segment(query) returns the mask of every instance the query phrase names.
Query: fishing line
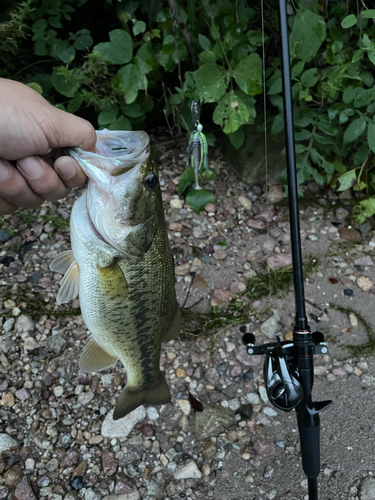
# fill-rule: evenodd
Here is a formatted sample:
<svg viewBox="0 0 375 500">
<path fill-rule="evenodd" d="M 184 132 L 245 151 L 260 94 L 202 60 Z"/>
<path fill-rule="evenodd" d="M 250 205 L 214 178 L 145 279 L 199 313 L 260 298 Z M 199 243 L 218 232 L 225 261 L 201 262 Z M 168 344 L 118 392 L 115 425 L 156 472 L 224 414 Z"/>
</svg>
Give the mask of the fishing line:
<svg viewBox="0 0 375 500">
<path fill-rule="evenodd" d="M 262 39 L 262 61 L 263 69 L 262 67 L 263 75 L 263 102 L 264 124 L 264 154 L 265 158 L 266 178 L 265 184 L 266 196 L 266 213 L 268 214 L 269 210 L 268 175 L 268 152 L 267 129 L 267 118 L 266 85 L 266 73 L 265 66 L 266 68 L 265 53 L 265 36 L 264 13 L 264 0 L 261 0 Z M 268 268 L 268 280 L 269 284 L 268 295 L 268 302 L 270 307 L 271 297 L 271 275 L 269 265 Z M 268 218 L 267 216 L 266 229 L 267 227 L 267 242 L 269 243 L 270 239 L 270 234 Z M 269 245 L 268 246 L 267 253 L 267 257 L 269 257 L 270 253 Z"/>
</svg>

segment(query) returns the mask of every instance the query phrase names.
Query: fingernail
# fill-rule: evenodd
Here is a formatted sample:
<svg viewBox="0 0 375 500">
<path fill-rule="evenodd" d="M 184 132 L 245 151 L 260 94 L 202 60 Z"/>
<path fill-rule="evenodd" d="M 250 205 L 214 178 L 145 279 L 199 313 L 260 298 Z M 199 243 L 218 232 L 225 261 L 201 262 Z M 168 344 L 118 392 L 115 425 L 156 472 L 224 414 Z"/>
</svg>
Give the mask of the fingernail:
<svg viewBox="0 0 375 500">
<path fill-rule="evenodd" d="M 17 167 L 21 172 L 25 176 L 30 179 L 37 179 L 41 177 L 45 172 L 44 168 L 38 158 L 34 156 L 23 158 L 17 162 Z"/>
<path fill-rule="evenodd" d="M 61 166 L 60 167 L 58 173 L 60 177 L 67 179 L 70 179 L 74 177 L 77 173 L 77 171 L 74 165 L 71 161 L 67 161 Z"/>
<path fill-rule="evenodd" d="M 11 169 L 10 168 L 7 164 L 0 161 L 0 180 L 5 180 L 9 177 L 11 173 Z"/>
</svg>

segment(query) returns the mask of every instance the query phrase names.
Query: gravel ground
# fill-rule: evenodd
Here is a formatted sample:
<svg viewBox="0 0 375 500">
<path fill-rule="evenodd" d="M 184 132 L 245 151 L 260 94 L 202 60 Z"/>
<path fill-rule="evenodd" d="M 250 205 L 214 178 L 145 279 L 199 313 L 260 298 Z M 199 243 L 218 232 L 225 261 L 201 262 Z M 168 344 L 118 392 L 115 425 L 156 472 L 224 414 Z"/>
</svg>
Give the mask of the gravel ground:
<svg viewBox="0 0 375 500">
<path fill-rule="evenodd" d="M 73 203 L 83 189 L 76 190 L 59 203 L 45 203 L 40 209 L 7 216 L 0 234 L 1 333 L 0 362 L 0 499 L 22 500 L 74 500 L 201 499 L 226 500 L 307 499 L 307 483 L 302 470 L 295 414 L 278 411 L 267 402 L 262 375 L 263 358 L 246 355 L 238 325 L 192 336 L 190 320 L 186 320 L 180 338 L 163 345 L 161 361 L 172 395 L 172 403 L 156 408 L 142 406 L 120 421 L 112 422 L 112 410 L 126 379 L 121 365 L 99 374 L 82 374 L 77 362 L 88 335 L 80 313 L 78 299 L 67 306 L 57 306 L 55 299 L 62 276 L 48 271 L 51 260 L 59 253 L 70 248 L 68 220 Z M 313 255 L 318 267 L 305 279 L 308 319 L 329 338 L 329 353 L 315 358 L 316 377 L 313 400 L 333 399 L 333 405 L 322 414 L 320 499 L 375 500 L 372 426 L 374 409 L 375 361 L 371 349 L 353 354 L 344 346 L 374 343 L 372 329 L 375 319 L 375 272 L 372 257 L 375 245 L 375 234 L 369 221 L 358 229 L 349 227 L 350 193 L 325 193 L 312 183 L 305 186 L 305 196 L 300 208 L 303 255 Z M 287 205 L 280 186 L 271 187 L 267 204 L 264 186 L 243 184 L 217 151 L 211 156 L 211 167 L 217 171 L 216 203 L 197 216 L 178 195 L 177 185 L 184 166 L 183 142 L 159 148 L 161 185 L 171 243 L 176 261 L 176 286 L 179 302 L 197 313 L 207 314 L 213 305 L 225 309 L 232 300 L 250 300 L 241 294 L 255 278 L 266 274 L 266 265 L 274 268 L 291 263 Z M 286 287 L 277 294 L 250 301 L 248 327 L 255 333 L 258 343 L 271 341 L 277 333 L 287 339 L 295 318 L 293 292 Z"/>
</svg>

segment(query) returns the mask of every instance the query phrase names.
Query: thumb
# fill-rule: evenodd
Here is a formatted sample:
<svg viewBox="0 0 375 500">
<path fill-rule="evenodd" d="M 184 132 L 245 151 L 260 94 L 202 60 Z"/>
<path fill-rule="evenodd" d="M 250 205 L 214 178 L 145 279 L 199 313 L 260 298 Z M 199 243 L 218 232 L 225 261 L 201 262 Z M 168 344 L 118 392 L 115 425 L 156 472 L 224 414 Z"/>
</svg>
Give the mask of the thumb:
<svg viewBox="0 0 375 500">
<path fill-rule="evenodd" d="M 91 123 L 84 119 L 64 111 L 51 106 L 48 114 L 41 124 L 43 128 L 50 147 L 52 148 L 79 147 L 87 151 L 96 151 L 95 146 L 97 139 L 95 130 Z"/>
</svg>

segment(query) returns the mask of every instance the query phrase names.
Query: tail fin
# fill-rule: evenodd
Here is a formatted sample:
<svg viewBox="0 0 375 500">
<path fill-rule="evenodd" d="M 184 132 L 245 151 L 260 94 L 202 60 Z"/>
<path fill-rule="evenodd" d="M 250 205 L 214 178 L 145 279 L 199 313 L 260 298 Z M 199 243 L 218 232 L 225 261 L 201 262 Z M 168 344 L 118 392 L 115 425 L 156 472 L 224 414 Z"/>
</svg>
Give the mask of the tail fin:
<svg viewBox="0 0 375 500">
<path fill-rule="evenodd" d="M 144 404 L 148 404 L 152 405 L 169 403 L 171 399 L 169 388 L 165 380 L 164 373 L 160 372 L 157 382 L 148 388 L 135 389 L 131 387 L 126 386 L 122 392 L 119 398 L 113 414 L 113 420 L 117 420 L 124 417 L 139 406 Z"/>
</svg>

